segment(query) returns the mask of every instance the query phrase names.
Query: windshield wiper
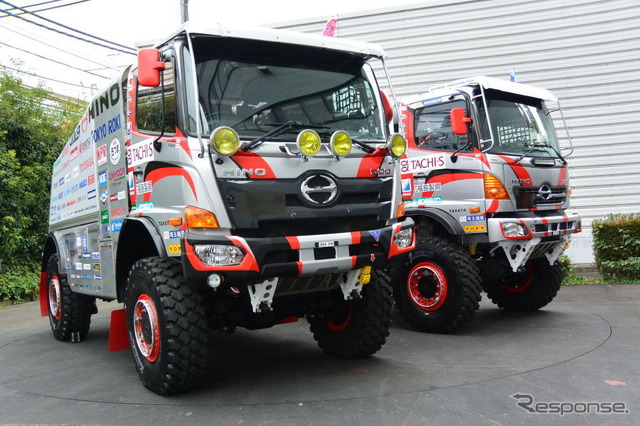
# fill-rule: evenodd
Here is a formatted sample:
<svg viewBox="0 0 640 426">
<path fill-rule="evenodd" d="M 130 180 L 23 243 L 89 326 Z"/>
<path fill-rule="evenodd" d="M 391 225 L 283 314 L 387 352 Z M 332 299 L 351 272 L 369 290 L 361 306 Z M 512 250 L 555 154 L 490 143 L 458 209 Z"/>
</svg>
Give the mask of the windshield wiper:
<svg viewBox="0 0 640 426">
<path fill-rule="evenodd" d="M 306 129 L 313 129 L 320 130 L 328 131 L 331 127 L 323 125 L 307 124 L 297 121 L 290 121 L 285 123 L 270 123 L 271 126 L 277 126 L 272 130 L 248 142 L 245 142 L 241 147 L 242 150 L 246 152 L 277 136 L 290 131 L 294 131 Z M 353 144 L 357 145 L 367 153 L 373 153 L 376 149 L 363 142 L 353 139 L 352 140 Z"/>
<path fill-rule="evenodd" d="M 269 125 L 277 126 L 272 130 L 248 142 L 242 143 L 241 149 L 246 152 L 258 146 L 264 142 L 279 135 L 292 130 L 313 129 L 327 129 L 327 126 L 307 124 L 297 121 L 289 121 L 285 123 L 270 123 Z"/>
<path fill-rule="evenodd" d="M 558 157 L 564 163 L 562 164 L 567 164 L 567 162 L 561 154 L 561 153 L 556 150 L 552 145 L 544 143 L 542 144 L 537 143 L 539 144 L 533 144 L 529 150 L 528 150 L 515 160 L 515 163 L 519 163 L 522 159 L 537 149 L 542 148 L 550 148 Z"/>
</svg>

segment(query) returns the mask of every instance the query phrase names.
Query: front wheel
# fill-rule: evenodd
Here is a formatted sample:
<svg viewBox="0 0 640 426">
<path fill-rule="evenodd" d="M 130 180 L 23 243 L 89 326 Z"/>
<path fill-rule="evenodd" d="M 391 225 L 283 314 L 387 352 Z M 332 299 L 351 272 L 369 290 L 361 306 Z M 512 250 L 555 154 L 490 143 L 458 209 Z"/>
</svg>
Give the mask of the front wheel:
<svg viewBox="0 0 640 426">
<path fill-rule="evenodd" d="M 494 261 L 487 262 L 483 267 L 483 287 L 489 299 L 500 308 L 511 311 L 535 311 L 545 306 L 553 300 L 559 290 L 564 277 L 564 270 L 560 264 L 550 265 L 545 258 L 531 259 L 526 263 L 523 271 L 513 273 L 506 262 Z"/>
<path fill-rule="evenodd" d="M 413 328 L 419 331 L 434 333 L 452 333 L 469 323 L 478 309 L 481 298 L 480 271 L 474 260 L 465 249 L 454 242 L 440 237 L 431 237 L 420 242 L 418 247 L 412 252 L 405 263 L 392 272 L 392 277 L 396 304 L 404 320 Z"/>
<path fill-rule="evenodd" d="M 362 289 L 362 296 L 359 300 L 345 301 L 340 293 L 335 293 L 334 309 L 322 315 L 317 315 L 308 318 L 310 329 L 319 346 L 325 353 L 345 359 L 362 358 L 369 356 L 378 351 L 385 343 L 392 323 L 393 303 L 392 291 L 390 285 L 377 272 L 373 270 L 370 283 L 365 285 Z"/>
<path fill-rule="evenodd" d="M 49 259 L 47 269 L 47 288 L 49 321 L 54 337 L 61 341 L 68 341 L 79 342 L 84 340 L 89 332 L 91 320 L 91 316 L 95 311 L 95 299 L 89 296 L 78 294 L 73 292 L 67 280 L 66 274 L 60 274 L 58 270 L 58 254 L 53 254 Z"/>
<path fill-rule="evenodd" d="M 199 382 L 205 372 L 208 347 L 208 338 L 205 317 L 205 312 L 201 296 L 187 285 L 182 275 L 180 265 L 170 259 L 156 258 L 146 258 L 135 263 L 129 275 L 125 305 L 127 324 L 129 339 L 139 377 L 145 386 L 154 392 L 161 395 L 176 393 L 186 390 Z"/>
</svg>

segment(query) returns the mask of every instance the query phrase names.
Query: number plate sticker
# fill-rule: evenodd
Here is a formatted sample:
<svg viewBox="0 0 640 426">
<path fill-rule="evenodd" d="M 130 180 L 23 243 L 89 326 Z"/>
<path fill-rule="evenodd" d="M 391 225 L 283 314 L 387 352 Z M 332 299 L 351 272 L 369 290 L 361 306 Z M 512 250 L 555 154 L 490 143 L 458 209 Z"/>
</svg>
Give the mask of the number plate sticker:
<svg viewBox="0 0 640 426">
<path fill-rule="evenodd" d="M 318 248 L 327 247 L 333 247 L 337 245 L 337 242 L 335 241 L 324 241 L 316 243 L 316 247 Z"/>
</svg>

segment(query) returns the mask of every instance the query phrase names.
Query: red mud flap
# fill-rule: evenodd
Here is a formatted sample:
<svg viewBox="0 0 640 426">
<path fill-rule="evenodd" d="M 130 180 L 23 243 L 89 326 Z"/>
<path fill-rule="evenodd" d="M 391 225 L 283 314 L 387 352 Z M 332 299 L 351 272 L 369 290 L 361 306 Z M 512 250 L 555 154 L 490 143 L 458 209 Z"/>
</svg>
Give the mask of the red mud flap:
<svg viewBox="0 0 640 426">
<path fill-rule="evenodd" d="M 47 272 L 41 272 L 39 291 L 39 296 L 40 308 L 41 316 L 49 316 L 48 295 L 48 291 Z"/>
<path fill-rule="evenodd" d="M 108 346 L 108 351 L 118 351 L 128 349 L 130 348 L 127 332 L 125 308 L 113 310 L 111 313 Z"/>
</svg>

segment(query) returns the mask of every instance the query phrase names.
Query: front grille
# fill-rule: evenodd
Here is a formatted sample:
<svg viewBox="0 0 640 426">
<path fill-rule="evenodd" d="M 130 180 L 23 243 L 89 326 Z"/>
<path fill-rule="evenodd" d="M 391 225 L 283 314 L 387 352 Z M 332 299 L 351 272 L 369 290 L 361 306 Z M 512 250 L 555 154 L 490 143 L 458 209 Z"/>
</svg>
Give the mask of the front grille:
<svg viewBox="0 0 640 426">
<path fill-rule="evenodd" d="M 333 176 L 337 186 L 337 197 L 328 205 L 314 205 L 301 195 L 301 185 L 310 174 L 306 174 L 297 179 L 251 180 L 219 180 L 219 184 L 227 210 L 233 225 L 233 233 L 237 236 L 259 238 L 321 234 L 376 229 L 385 226 L 391 211 L 391 201 L 393 190 L 393 181 L 391 177 L 377 178 L 358 178 L 340 179 Z M 313 179 L 309 179 L 305 184 L 313 186 Z"/>
<path fill-rule="evenodd" d="M 525 209 L 529 210 L 534 209 L 554 209 L 564 204 L 567 199 L 567 186 L 556 186 L 542 185 L 537 187 L 515 187 L 514 192 L 516 200 L 517 209 Z"/>
</svg>

